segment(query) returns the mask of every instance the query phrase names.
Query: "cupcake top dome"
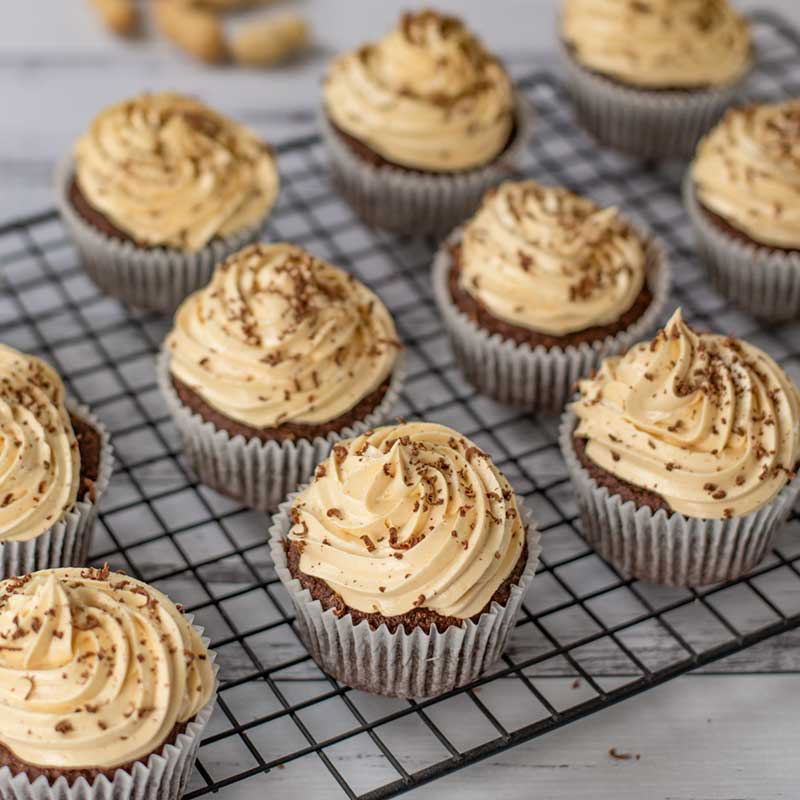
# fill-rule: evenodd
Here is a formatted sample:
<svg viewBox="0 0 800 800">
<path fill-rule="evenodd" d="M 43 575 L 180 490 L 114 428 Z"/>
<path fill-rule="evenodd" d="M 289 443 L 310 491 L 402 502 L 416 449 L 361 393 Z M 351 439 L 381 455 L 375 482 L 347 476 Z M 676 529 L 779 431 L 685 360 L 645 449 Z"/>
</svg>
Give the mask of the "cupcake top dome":
<svg viewBox="0 0 800 800">
<path fill-rule="evenodd" d="M 596 376 L 579 382 L 580 397 L 570 407 L 579 419 L 574 436 L 586 438 L 586 455 L 608 473 L 664 497 L 672 510 L 691 517 L 722 518 L 747 514 L 765 505 L 792 479 L 800 454 L 800 392 L 777 363 L 758 348 L 729 336 L 694 331 L 683 319 L 680 308 L 652 341 L 636 345 L 623 356 L 606 359 Z"/>
<path fill-rule="evenodd" d="M 166 246 L 196 252 L 214 238 L 231 235 L 258 223 L 270 211 L 278 192 L 278 173 L 269 147 L 249 129 L 217 113 L 196 100 L 174 93 L 141 95 L 103 110 L 92 122 L 87 132 L 79 139 L 74 151 L 75 181 L 87 202 L 142 246 Z"/>
<path fill-rule="evenodd" d="M 405 14 L 396 28 L 379 41 L 338 57 L 332 65 L 324 87 L 324 105 L 329 118 L 340 130 L 362 142 L 388 161 L 404 167 L 439 172 L 459 171 L 485 165 L 499 155 L 509 141 L 514 123 L 514 104 L 511 82 L 504 69 L 460 20 L 428 10 Z"/>
<path fill-rule="evenodd" d="M 107 567 L 101 570 L 68 568 L 47 570 L 0 582 L 0 743 L 27 764 L 64 769 L 96 768 L 106 769 L 129 764 L 157 751 L 210 701 L 216 683 L 208 652 L 196 630 L 165 595 L 135 579 L 109 572 Z"/>
<path fill-rule="evenodd" d="M 748 68 L 751 60 L 751 44 L 747 21 L 735 12 L 727 0 L 565 0 L 562 8 L 561 31 L 564 41 L 583 66 L 628 85 L 646 89 L 690 89 L 724 85 L 737 81 Z"/>
<path fill-rule="evenodd" d="M 185 300 L 176 313 L 174 327 L 166 341 L 172 375 L 201 396 L 209 405 L 229 418 L 253 428 L 268 428 L 289 422 L 319 424 L 338 418 L 383 384 L 391 374 L 401 348 L 390 313 L 374 293 L 349 274 L 311 255 L 298 246 L 281 243 L 246 247 L 218 266 L 209 284 Z"/>
<path fill-rule="evenodd" d="M 349 607 L 386 616 L 399 615 L 424 606 L 446 617 L 465 619 L 480 613 L 517 564 L 525 544 L 525 530 L 512 488 L 488 456 L 454 430 L 434 423 L 412 422 L 377 429 L 336 445 L 330 457 L 319 466 L 314 481 L 294 499 L 289 539 L 301 546 L 300 570 L 327 583 Z"/>
</svg>

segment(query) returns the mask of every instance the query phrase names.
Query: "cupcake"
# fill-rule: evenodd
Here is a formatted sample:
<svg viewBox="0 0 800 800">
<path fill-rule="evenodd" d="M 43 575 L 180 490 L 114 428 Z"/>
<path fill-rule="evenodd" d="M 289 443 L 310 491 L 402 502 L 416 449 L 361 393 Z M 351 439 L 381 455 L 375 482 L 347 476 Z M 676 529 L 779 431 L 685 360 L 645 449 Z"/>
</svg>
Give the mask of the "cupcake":
<svg viewBox="0 0 800 800">
<path fill-rule="evenodd" d="M 800 393 L 784 372 L 769 356 L 750 344 L 724 335 L 697 332 L 684 322 L 679 309 L 652 341 L 636 345 L 623 356 L 606 359 L 597 375 L 580 383 L 578 397 L 563 416 L 560 443 L 577 496 L 585 538 L 625 575 L 676 586 L 701 586 L 742 576 L 759 562 L 791 510 L 800 486 L 795 470 L 800 454 Z"/>
<path fill-rule="evenodd" d="M 248 129 L 220 115 L 196 100 L 173 93 L 142 95 L 104 110 L 91 124 L 59 171 L 57 191 L 62 219 L 73 238 L 87 273 L 102 290 L 130 305 L 170 313 L 188 294 L 206 284 L 216 263 L 257 238 L 277 196 L 279 178 L 270 148 Z"/>
<path fill-rule="evenodd" d="M 187 298 L 176 313 L 173 329 L 166 340 L 159 363 L 159 382 L 182 439 L 185 454 L 202 482 L 257 509 L 272 510 L 300 482 L 308 479 L 334 443 L 385 421 L 398 395 L 401 380 L 400 345 L 391 315 L 375 294 L 350 275 L 291 244 L 250 245 L 218 266 L 208 286 Z"/>
<path fill-rule="evenodd" d="M 211 714 L 215 693 L 215 670 L 202 635 L 165 595 L 138 580 L 110 573 L 107 566 L 102 569 L 49 569 L 0 582 L 0 688 L 0 796 L 9 800 L 111 798 L 118 800 L 177 800 L 183 792 L 196 757 L 201 734 Z"/>
<path fill-rule="evenodd" d="M 40 359 L 0 344 L 0 512 L 0 579 L 39 569 L 80 564 L 85 561 L 93 532 L 97 505 L 108 483 L 113 465 L 113 455 L 105 428 L 86 408 L 65 399 L 64 385 L 54 370 Z"/>
<path fill-rule="evenodd" d="M 701 253 L 708 267 L 712 281 L 723 295 L 751 313 L 771 319 L 788 319 L 800 316 L 800 160 L 800 99 L 775 104 L 755 105 L 729 110 L 719 124 L 701 142 L 684 184 L 685 201 Z"/>
<path fill-rule="evenodd" d="M 270 546 L 276 570 L 295 604 L 299 632 L 310 653 L 323 670 L 348 686 L 387 696 L 418 697 L 437 695 L 470 682 L 501 656 L 513 628 L 514 619 L 538 563 L 539 535 L 529 523 L 511 486 L 487 455 L 458 433 L 442 425 L 422 422 L 403 423 L 374 430 L 337 444 L 328 459 L 320 464 L 312 482 L 282 505 L 272 524 Z"/>
<path fill-rule="evenodd" d="M 561 411 L 575 381 L 598 366 L 602 356 L 621 351 L 655 325 L 668 292 L 668 270 L 663 250 L 656 240 L 644 235 L 613 208 L 603 208 L 563 188 L 543 186 L 533 181 L 508 182 L 488 191 L 476 215 L 453 233 L 435 258 L 433 281 L 436 302 L 442 314 L 458 362 L 467 377 L 479 390 L 503 402 L 543 411 Z"/>
<path fill-rule="evenodd" d="M 560 31 L 566 80 L 580 123 L 602 144 L 643 158 L 689 157 L 702 134 L 712 126 L 732 100 L 753 62 L 749 28 L 745 19 L 736 13 L 726 0 L 647 0 L 641 3 L 630 0 L 565 0 L 562 8 Z"/>
<path fill-rule="evenodd" d="M 485 189 L 505 176 L 524 147 L 531 123 L 531 113 L 522 98 L 515 95 L 507 71 L 460 20 L 428 10 L 404 14 L 398 26 L 382 39 L 336 58 L 324 83 L 324 106 L 321 125 L 335 181 L 355 210 L 371 224 L 407 234 L 446 232 L 475 209 Z"/>
</svg>

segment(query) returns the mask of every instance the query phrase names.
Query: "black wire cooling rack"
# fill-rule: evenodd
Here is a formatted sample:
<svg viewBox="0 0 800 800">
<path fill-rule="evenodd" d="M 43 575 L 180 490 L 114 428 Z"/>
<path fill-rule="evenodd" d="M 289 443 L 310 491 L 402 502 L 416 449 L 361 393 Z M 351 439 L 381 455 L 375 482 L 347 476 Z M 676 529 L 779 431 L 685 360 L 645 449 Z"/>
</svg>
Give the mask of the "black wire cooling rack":
<svg viewBox="0 0 800 800">
<path fill-rule="evenodd" d="M 85 276 L 54 212 L 0 226 L 0 340 L 46 357 L 56 365 L 74 395 L 91 406 L 112 430 L 119 464 L 102 508 L 92 558 L 151 582 L 187 606 L 211 637 L 223 671 L 219 705 L 204 740 L 188 797 L 197 797 L 248 780 L 238 796 L 254 797 L 269 790 L 270 771 L 279 767 L 294 771 L 293 786 L 328 795 L 337 784 L 347 797 L 387 798 L 552 730 L 800 624 L 800 524 L 795 514 L 774 551 L 748 578 L 698 591 L 664 588 L 624 579 L 585 545 L 580 533 L 573 496 L 557 446 L 557 418 L 536 418 L 489 401 L 465 383 L 454 363 L 432 300 L 429 273 L 433 243 L 398 239 L 363 226 L 329 186 L 320 141 L 311 137 L 278 147 L 283 181 L 281 200 L 269 223 L 268 238 L 292 240 L 350 270 L 375 289 L 391 309 L 407 347 L 409 376 L 399 414 L 451 424 L 491 454 L 532 508 L 543 533 L 543 557 L 506 657 L 472 686 L 419 703 L 375 697 L 338 685 L 313 664 L 294 631 L 291 603 L 273 571 L 265 541 L 268 519 L 220 497 L 196 482 L 181 460 L 174 429 L 155 385 L 154 358 L 169 322 L 128 310 L 98 292 Z M 573 188 L 604 204 L 618 204 L 663 238 L 669 247 L 674 273 L 674 299 L 696 323 L 746 338 L 766 350 L 800 381 L 800 324 L 765 327 L 728 306 L 708 285 L 693 252 L 689 225 L 680 203 L 679 172 L 646 166 L 598 148 L 574 126 L 563 88 L 553 75 L 541 71 L 520 83 L 537 108 L 536 134 L 519 173 Z M 800 94 L 800 36 L 774 15 L 754 16 L 759 62 L 747 92 L 762 99 Z"/>
</svg>

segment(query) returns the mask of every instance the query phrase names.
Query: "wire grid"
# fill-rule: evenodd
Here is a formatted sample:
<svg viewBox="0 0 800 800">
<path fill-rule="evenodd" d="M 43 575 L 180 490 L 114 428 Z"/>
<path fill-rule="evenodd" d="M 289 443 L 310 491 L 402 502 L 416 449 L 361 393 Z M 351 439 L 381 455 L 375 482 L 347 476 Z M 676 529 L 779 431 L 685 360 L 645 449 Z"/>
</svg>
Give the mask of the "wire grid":
<svg viewBox="0 0 800 800">
<path fill-rule="evenodd" d="M 154 358 L 169 321 L 127 309 L 99 293 L 83 273 L 54 211 L 0 227 L 0 336 L 7 344 L 42 355 L 56 365 L 74 395 L 91 406 L 112 430 L 119 464 L 99 516 L 92 561 L 109 563 L 153 584 L 185 604 L 210 635 L 223 671 L 220 695 L 187 796 L 192 798 L 226 787 L 226 797 L 250 797 L 268 789 L 271 769 L 291 769 L 295 787 L 323 793 L 338 785 L 347 797 L 386 798 L 551 730 L 775 634 L 800 626 L 800 523 L 795 513 L 774 551 L 748 578 L 698 591 L 657 587 L 622 577 L 581 539 L 574 500 L 557 445 L 557 418 L 537 417 L 495 404 L 466 384 L 455 366 L 432 300 L 429 273 L 434 243 L 398 239 L 363 226 L 329 187 L 320 141 L 312 137 L 279 147 L 284 188 L 267 230 L 268 238 L 292 240 L 344 267 L 372 286 L 389 306 L 408 349 L 408 382 L 398 414 L 450 424 L 488 451 L 534 511 L 543 535 L 544 554 L 507 655 L 475 684 L 436 699 L 419 702 L 379 698 L 341 686 L 316 668 L 294 632 L 291 602 L 274 574 L 265 543 L 266 519 L 199 485 L 181 460 L 175 432 L 155 385 Z M 800 380 L 800 324 L 765 327 L 733 309 L 709 288 L 693 253 L 689 226 L 679 200 L 679 174 L 647 167 L 596 147 L 573 125 L 563 89 L 552 75 L 542 71 L 521 82 L 538 109 L 536 137 L 519 172 L 546 182 L 564 184 L 605 204 L 618 204 L 666 240 L 674 269 L 674 299 L 695 323 L 746 338 L 774 355 L 795 380 Z M 777 18 L 759 13 L 755 27 L 761 61 L 748 93 L 763 98 L 800 94 L 800 37 Z"/>
</svg>

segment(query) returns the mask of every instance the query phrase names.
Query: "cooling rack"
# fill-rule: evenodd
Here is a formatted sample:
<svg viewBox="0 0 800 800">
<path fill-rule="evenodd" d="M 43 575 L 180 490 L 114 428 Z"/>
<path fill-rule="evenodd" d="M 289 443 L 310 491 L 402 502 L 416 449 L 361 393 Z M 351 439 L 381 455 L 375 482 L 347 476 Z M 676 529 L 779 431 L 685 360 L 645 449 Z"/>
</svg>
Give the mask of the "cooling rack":
<svg viewBox="0 0 800 800">
<path fill-rule="evenodd" d="M 363 226 L 330 187 L 320 142 L 314 137 L 288 142 L 278 148 L 284 187 L 265 236 L 293 241 L 348 269 L 375 289 L 391 309 L 407 347 L 409 376 L 398 414 L 450 424 L 488 451 L 534 511 L 543 535 L 543 557 L 506 656 L 474 684 L 436 699 L 417 702 L 374 697 L 336 684 L 313 664 L 294 631 L 291 603 L 273 571 L 265 541 L 268 519 L 225 499 L 196 482 L 181 459 L 174 429 L 156 387 L 153 358 L 169 325 L 163 318 L 131 311 L 99 293 L 82 272 L 55 211 L 0 226 L 0 341 L 50 359 L 64 377 L 72 393 L 95 410 L 112 431 L 119 464 L 102 506 L 91 558 L 149 581 L 187 606 L 211 637 L 223 670 L 219 704 L 204 741 L 187 796 L 193 798 L 226 788 L 226 797 L 252 797 L 269 790 L 272 769 L 292 770 L 297 789 L 364 798 L 387 798 L 545 733 L 800 624 L 800 525 L 796 513 L 770 556 L 747 578 L 699 591 L 663 588 L 625 579 L 584 544 L 569 483 L 557 445 L 557 418 L 537 417 L 498 405 L 477 393 L 459 376 L 432 301 L 429 270 L 434 243 L 396 238 Z M 537 109 L 536 132 L 519 174 L 570 187 L 604 204 L 616 204 L 665 239 L 674 269 L 674 300 L 694 323 L 744 337 L 764 348 L 800 382 L 800 324 L 765 327 L 727 305 L 708 285 L 693 252 L 690 228 L 679 199 L 680 169 L 642 164 L 597 148 L 573 123 L 564 90 L 555 76 L 543 70 L 520 82 Z M 753 16 L 759 63 L 746 94 L 761 99 L 800 95 L 800 36 L 780 19 L 762 12 Z"/>
</svg>

